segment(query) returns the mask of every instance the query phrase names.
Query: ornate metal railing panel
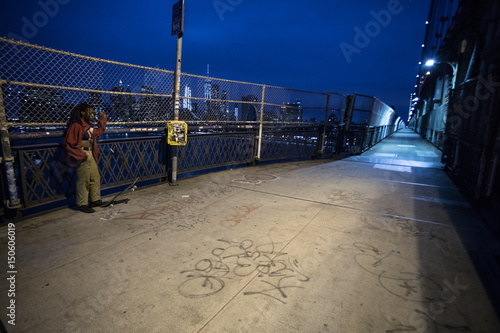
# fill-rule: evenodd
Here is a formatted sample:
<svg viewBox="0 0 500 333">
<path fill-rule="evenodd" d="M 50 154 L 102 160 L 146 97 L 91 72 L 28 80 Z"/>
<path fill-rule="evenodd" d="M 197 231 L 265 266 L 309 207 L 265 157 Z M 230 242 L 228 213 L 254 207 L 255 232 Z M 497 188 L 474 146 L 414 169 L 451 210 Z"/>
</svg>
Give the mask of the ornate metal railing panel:
<svg viewBox="0 0 500 333">
<path fill-rule="evenodd" d="M 23 202 L 26 208 L 65 199 L 75 195 L 76 169 L 69 167 L 65 164 L 65 153 L 60 144 L 55 143 L 46 145 L 14 147 L 13 150 L 19 161 L 19 180 L 21 184 Z M 101 184 L 103 189 L 128 184 L 138 177 L 142 180 L 166 177 L 164 137 L 116 141 L 112 140 L 100 142 L 100 157 L 98 163 L 101 176 Z"/>
<path fill-rule="evenodd" d="M 187 146 L 179 148 L 179 154 L 178 171 L 180 174 L 190 172 L 219 167 L 230 165 L 245 163 L 249 163 L 254 161 L 255 142 L 255 137 L 254 133 L 230 133 L 228 134 L 198 134 L 189 136 Z"/>
<path fill-rule="evenodd" d="M 315 153 L 317 149 L 319 131 L 298 131 L 294 132 L 284 131 L 263 132 L 263 137 L 261 155 L 260 160 L 273 160 L 293 158 L 311 158 Z"/>
<path fill-rule="evenodd" d="M 30 207 L 63 199 L 74 195 L 76 174 L 74 168 L 67 167 L 64 162 L 65 154 L 60 145 L 40 145 L 42 146 L 22 147 L 14 147 L 13 150 L 18 159 L 23 202 L 26 207 Z"/>
<path fill-rule="evenodd" d="M 101 172 L 101 182 L 103 188 L 107 188 L 127 184 L 137 178 L 144 180 L 166 177 L 166 148 L 164 136 L 156 136 L 158 137 L 124 140 L 109 140 L 105 141 L 100 144 L 100 157 L 98 165 Z"/>
</svg>

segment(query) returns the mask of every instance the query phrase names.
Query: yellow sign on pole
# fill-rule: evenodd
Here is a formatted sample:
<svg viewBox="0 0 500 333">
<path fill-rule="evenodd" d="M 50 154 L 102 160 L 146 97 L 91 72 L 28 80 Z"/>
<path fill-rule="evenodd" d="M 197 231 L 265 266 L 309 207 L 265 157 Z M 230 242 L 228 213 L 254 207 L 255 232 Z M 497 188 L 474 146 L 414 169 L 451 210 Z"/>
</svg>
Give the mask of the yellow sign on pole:
<svg viewBox="0 0 500 333">
<path fill-rule="evenodd" d="M 187 123 L 182 121 L 168 121 L 167 124 L 168 133 L 167 134 L 168 138 L 167 139 L 169 145 L 186 145 L 187 143 Z"/>
</svg>

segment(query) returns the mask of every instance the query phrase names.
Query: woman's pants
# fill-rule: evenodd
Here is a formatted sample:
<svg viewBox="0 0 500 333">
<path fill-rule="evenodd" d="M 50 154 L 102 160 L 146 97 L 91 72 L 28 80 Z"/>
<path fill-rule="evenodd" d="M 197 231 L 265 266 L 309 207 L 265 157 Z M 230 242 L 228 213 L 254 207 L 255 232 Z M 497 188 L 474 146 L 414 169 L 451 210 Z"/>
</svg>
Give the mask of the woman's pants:
<svg viewBox="0 0 500 333">
<path fill-rule="evenodd" d="M 77 167 L 77 173 L 76 196 L 77 205 L 82 206 L 87 206 L 88 204 L 89 193 L 91 202 L 97 201 L 101 199 L 100 190 L 100 177 L 97 165 L 91 150 L 83 150 L 87 155 L 87 159 L 83 162 Z"/>
</svg>

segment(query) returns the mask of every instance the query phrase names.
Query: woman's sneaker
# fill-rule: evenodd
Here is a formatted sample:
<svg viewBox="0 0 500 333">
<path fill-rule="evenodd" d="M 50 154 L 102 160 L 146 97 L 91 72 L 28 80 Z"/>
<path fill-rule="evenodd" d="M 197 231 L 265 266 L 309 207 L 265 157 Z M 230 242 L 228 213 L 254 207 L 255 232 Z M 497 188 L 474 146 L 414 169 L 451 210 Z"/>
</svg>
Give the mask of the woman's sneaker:
<svg viewBox="0 0 500 333">
<path fill-rule="evenodd" d="M 97 201 L 91 202 L 89 206 L 92 207 L 97 207 L 105 205 L 103 204 L 105 203 L 101 200 L 99 200 Z"/>
<path fill-rule="evenodd" d="M 95 211 L 94 209 L 88 206 L 80 206 L 80 211 L 87 213 L 94 213 Z"/>
</svg>

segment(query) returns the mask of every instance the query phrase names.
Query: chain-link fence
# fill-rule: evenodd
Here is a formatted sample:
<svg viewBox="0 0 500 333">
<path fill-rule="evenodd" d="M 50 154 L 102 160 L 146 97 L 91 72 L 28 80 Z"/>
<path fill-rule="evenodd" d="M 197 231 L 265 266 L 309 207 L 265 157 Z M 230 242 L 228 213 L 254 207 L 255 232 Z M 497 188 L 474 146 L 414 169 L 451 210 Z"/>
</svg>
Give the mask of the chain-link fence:
<svg viewBox="0 0 500 333">
<path fill-rule="evenodd" d="M 116 125 L 164 123 L 171 113 L 173 72 L 159 69 L 121 63 L 88 57 L 28 44 L 21 42 L 0 38 L 0 78 L 3 82 L 3 96 L 8 126 L 19 130 L 46 127 L 64 127 L 74 106 L 83 101 L 90 103 L 97 112 L 106 112 L 111 126 Z"/>
<path fill-rule="evenodd" d="M 23 130 L 50 126 L 55 127 L 64 127 L 74 106 L 84 100 L 94 106 L 96 112 L 105 112 L 108 116 L 109 126 L 139 127 L 163 124 L 174 117 L 173 111 L 174 105 L 172 96 L 173 72 L 161 69 L 127 64 L 79 55 L 6 39 L 0 37 L 0 78 L 3 82 L 4 102 L 8 126 Z M 242 123 L 262 122 L 287 123 L 314 122 L 324 121 L 327 104 L 327 94 L 303 91 L 181 73 L 179 119 L 191 123 Z"/>
</svg>

